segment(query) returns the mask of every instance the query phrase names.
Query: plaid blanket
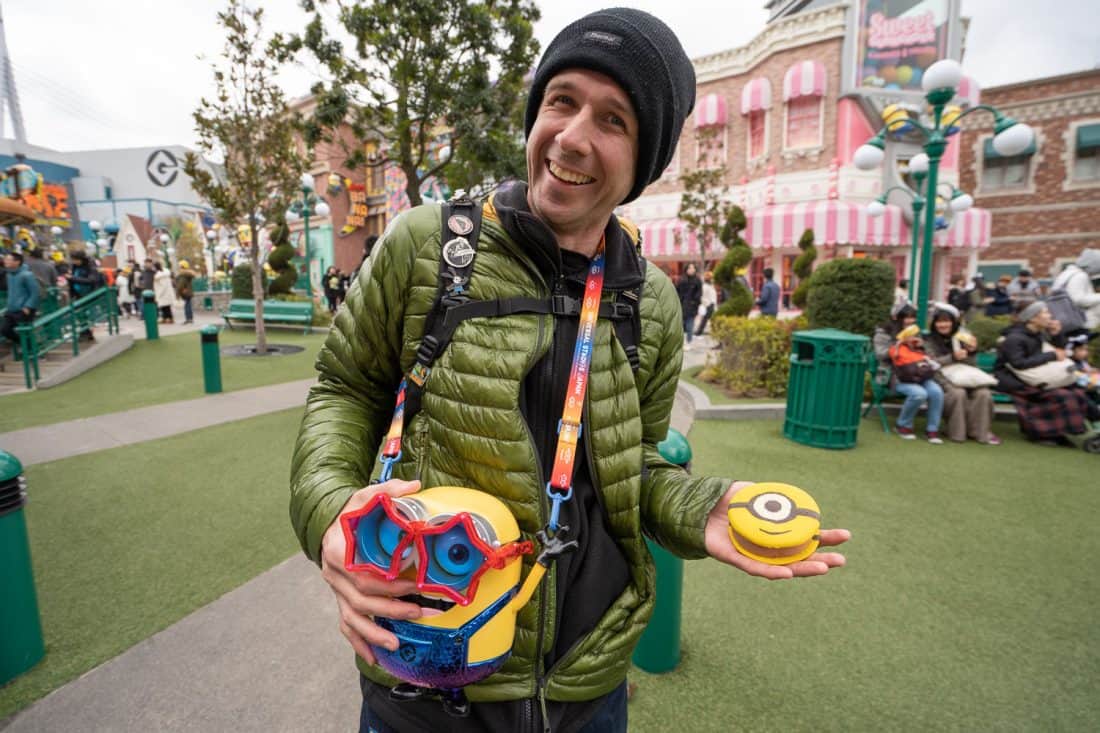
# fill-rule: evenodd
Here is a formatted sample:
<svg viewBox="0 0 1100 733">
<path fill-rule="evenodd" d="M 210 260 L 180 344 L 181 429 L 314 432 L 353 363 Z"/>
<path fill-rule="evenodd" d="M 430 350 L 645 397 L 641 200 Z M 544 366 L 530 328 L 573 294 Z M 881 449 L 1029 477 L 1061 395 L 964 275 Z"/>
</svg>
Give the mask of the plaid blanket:
<svg viewBox="0 0 1100 733">
<path fill-rule="evenodd" d="M 1089 411 L 1088 399 L 1082 389 L 1075 387 L 1041 390 L 1033 388 L 1011 393 L 1016 409 L 1021 430 L 1026 437 L 1033 440 L 1050 440 L 1066 434 L 1081 434 L 1086 432 L 1088 428 L 1086 421 Z"/>
</svg>

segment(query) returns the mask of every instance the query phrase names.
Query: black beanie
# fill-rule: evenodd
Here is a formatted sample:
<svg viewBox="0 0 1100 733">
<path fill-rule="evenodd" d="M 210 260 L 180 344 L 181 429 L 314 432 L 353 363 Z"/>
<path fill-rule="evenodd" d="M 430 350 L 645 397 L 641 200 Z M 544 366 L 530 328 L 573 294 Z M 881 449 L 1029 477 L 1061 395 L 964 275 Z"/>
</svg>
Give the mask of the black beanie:
<svg viewBox="0 0 1100 733">
<path fill-rule="evenodd" d="M 633 187 L 621 204 L 636 199 L 648 185 L 659 178 L 669 163 L 676 148 L 684 121 L 691 112 L 695 102 L 695 71 L 676 36 L 661 20 L 640 10 L 625 8 L 613 8 L 594 12 L 569 25 L 557 35 L 547 48 L 535 73 L 526 109 L 525 135 L 529 136 L 539 111 L 546 85 L 558 73 L 568 69 L 586 69 L 606 74 L 622 87 L 630 99 L 639 123 L 638 156 Z"/>
</svg>

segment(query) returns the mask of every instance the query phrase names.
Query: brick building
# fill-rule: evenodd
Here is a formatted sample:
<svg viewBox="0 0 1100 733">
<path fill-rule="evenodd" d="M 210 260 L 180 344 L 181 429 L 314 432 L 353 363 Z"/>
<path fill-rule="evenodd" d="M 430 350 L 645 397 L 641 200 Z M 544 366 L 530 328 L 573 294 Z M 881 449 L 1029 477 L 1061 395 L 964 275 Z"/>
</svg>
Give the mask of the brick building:
<svg viewBox="0 0 1100 733">
<path fill-rule="evenodd" d="M 988 88 L 982 91 L 982 100 L 1007 115 L 1032 126 L 1036 134 L 1035 144 L 1021 155 L 1008 158 L 998 156 L 991 146 L 993 133 L 991 116 L 975 114 L 964 120 L 960 166 L 961 186 L 972 193 L 977 203 L 993 213 L 991 247 L 982 253 L 979 267 L 988 280 L 1027 267 L 1039 278 L 1050 278 L 1086 247 L 1100 247 L 1100 69 Z"/>
<path fill-rule="evenodd" d="M 907 160 L 921 151 L 921 141 L 915 134 L 890 136 L 883 167 L 863 172 L 853 165 L 853 153 L 881 127 L 884 109 L 899 102 L 923 108 L 920 75 L 935 59 L 961 57 L 964 28 L 957 0 L 910 0 L 900 3 L 877 0 L 769 0 L 770 18 L 764 29 L 746 45 L 694 60 L 698 84 L 696 110 L 686 122 L 678 153 L 663 177 L 621 212 L 640 225 L 646 257 L 674 274 L 687 262 L 701 260 L 699 242 L 677 217 L 682 189 L 678 175 L 697 165 L 725 165 L 725 198 L 745 210 L 748 224 L 743 236 L 755 252 L 748 277 L 755 291 L 760 287 L 764 267 L 773 267 L 784 297 L 797 285 L 790 269 L 799 252 L 797 242 L 804 229 L 813 229 L 819 262 L 833 258 L 877 258 L 891 263 L 899 280 L 909 276 L 912 258 L 912 181 L 907 178 Z M 974 269 L 980 248 L 988 246 L 989 212 L 976 208 L 949 218 L 947 229 L 936 234 L 932 278 L 934 295 L 944 293 L 949 275 Z M 959 139 L 953 136 L 939 170 L 945 186 L 958 183 Z M 698 161 L 698 134 L 711 129 L 719 142 L 716 162 Z M 954 102 L 962 107 L 978 103 L 978 85 L 967 79 Z M 869 216 L 867 205 L 887 189 L 893 189 L 881 217 Z M 708 263 L 723 254 L 707 247 Z"/>
</svg>

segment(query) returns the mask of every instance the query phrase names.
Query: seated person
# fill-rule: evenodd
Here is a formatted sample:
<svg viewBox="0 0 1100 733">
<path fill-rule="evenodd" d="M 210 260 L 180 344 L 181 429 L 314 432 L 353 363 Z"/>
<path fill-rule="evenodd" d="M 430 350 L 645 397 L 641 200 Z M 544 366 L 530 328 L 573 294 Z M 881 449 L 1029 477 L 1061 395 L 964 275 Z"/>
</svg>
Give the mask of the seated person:
<svg viewBox="0 0 1100 733">
<path fill-rule="evenodd" d="M 895 342 L 888 350 L 893 367 L 895 380 L 894 389 L 906 397 L 895 429 L 901 438 L 910 440 L 916 438 L 913 427 L 914 418 L 921 406 L 927 403 L 928 409 L 926 436 L 929 443 L 943 444 L 938 432 L 943 407 L 944 393 L 933 376 L 940 365 L 925 353 L 918 325 L 914 324 L 904 328 L 897 334 Z"/>
<path fill-rule="evenodd" d="M 872 344 L 875 355 L 879 362 L 889 369 L 891 363 L 888 349 L 894 344 L 897 335 L 902 329 L 916 323 L 917 317 L 915 308 L 909 302 L 897 304 L 892 308 L 890 320 L 876 327 L 873 335 Z"/>
<path fill-rule="evenodd" d="M 1029 440 L 1045 445 L 1073 445 L 1066 435 L 1085 433 L 1087 429 L 1086 419 L 1099 419 L 1100 408 L 1090 404 L 1083 389 L 1076 386 L 1053 388 L 1034 387 L 1023 382 L 1013 370 L 1027 369 L 1066 358 L 1065 345 L 1066 341 L 1059 322 L 1051 318 L 1050 312 L 1042 302 L 1037 301 L 1023 308 L 1017 316 L 1017 322 L 1004 330 L 1004 337 L 998 348 L 993 374 L 998 380 L 998 390 L 1010 394 L 1014 401 L 1022 433 Z"/>
<path fill-rule="evenodd" d="M 991 430 L 994 404 L 992 392 L 989 387 L 966 388 L 952 384 L 941 371 L 937 371 L 934 377 L 944 392 L 944 413 L 947 423 L 946 436 L 954 442 L 964 442 L 968 437 L 980 443 L 998 446 L 1002 442 Z M 977 368 L 975 355 L 978 344 L 971 334 L 960 330 L 959 310 L 948 304 L 936 304 L 932 317 L 931 329 L 925 344 L 927 355 L 944 366 L 956 363 L 968 364 Z"/>
<path fill-rule="evenodd" d="M 1077 385 L 1095 394 L 1100 394 L 1100 369 L 1092 366 L 1088 363 L 1089 349 L 1088 342 L 1098 334 L 1079 333 L 1067 339 L 1068 357 L 1074 362 L 1077 376 Z"/>
</svg>

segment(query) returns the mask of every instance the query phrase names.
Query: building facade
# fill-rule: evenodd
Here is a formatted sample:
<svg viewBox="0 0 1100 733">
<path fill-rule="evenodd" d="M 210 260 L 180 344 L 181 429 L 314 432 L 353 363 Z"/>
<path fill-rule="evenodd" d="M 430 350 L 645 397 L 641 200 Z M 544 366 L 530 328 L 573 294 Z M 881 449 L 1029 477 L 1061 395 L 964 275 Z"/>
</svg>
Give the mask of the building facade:
<svg viewBox="0 0 1100 733">
<path fill-rule="evenodd" d="M 743 235 L 755 253 L 749 275 L 753 289 L 759 291 L 764 267 L 772 267 L 785 299 L 797 284 L 791 271 L 804 230 L 813 230 L 819 262 L 836 257 L 884 259 L 892 264 L 899 280 L 910 276 L 913 260 L 912 181 L 907 175 L 907 160 L 921 151 L 920 139 L 910 133 L 889 136 L 884 166 L 876 171 L 861 171 L 852 164 L 854 152 L 883 126 L 883 113 L 898 103 L 919 110 L 921 73 L 937 59 L 961 57 L 963 28 L 957 0 L 774 0 L 767 5 L 772 15 L 764 30 L 745 46 L 694 60 L 698 83 L 696 109 L 685 125 L 677 155 L 662 179 L 621 212 L 640 226 L 646 256 L 674 274 L 687 262 L 704 259 L 695 236 L 677 217 L 682 191 L 679 174 L 697 165 L 725 166 L 723 198 L 745 210 L 748 225 Z M 974 270 L 979 250 L 989 245 L 989 213 L 977 208 L 959 215 L 947 214 L 935 240 L 932 295 L 944 293 L 950 275 Z M 941 166 L 941 179 L 948 187 L 958 182 L 959 139 L 954 135 Z M 961 106 L 978 103 L 977 84 L 967 79 L 955 101 Z M 884 215 L 871 217 L 866 206 L 884 191 L 890 191 Z M 717 140 L 715 151 L 699 159 L 699 140 L 703 136 Z M 707 245 L 707 264 L 722 255 L 721 248 Z"/>
<path fill-rule="evenodd" d="M 979 266 L 987 281 L 1003 274 L 1015 275 L 1020 268 L 1029 268 L 1038 279 L 1052 278 L 1068 262 L 1072 262 L 1085 247 L 1100 247 L 1100 68 L 1087 71 L 984 89 L 983 102 L 1032 127 L 1037 137 L 1033 146 L 1017 157 L 1000 157 L 992 147 L 993 126 L 990 117 L 973 115 L 963 123 L 960 175 L 963 188 L 971 191 L 979 205 L 994 213 L 990 248 L 983 252 Z"/>
</svg>

